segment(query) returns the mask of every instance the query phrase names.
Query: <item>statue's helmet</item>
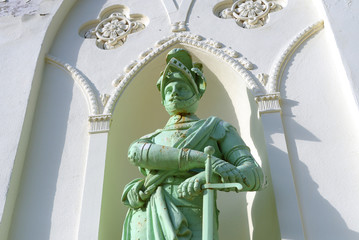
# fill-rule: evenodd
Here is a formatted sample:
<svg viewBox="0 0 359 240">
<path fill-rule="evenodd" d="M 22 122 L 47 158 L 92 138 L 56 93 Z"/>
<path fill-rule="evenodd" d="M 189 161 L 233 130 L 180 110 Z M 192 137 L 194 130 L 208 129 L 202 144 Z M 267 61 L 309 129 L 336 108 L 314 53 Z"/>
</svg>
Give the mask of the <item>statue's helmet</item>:
<svg viewBox="0 0 359 240">
<path fill-rule="evenodd" d="M 177 48 L 173 49 L 167 54 L 166 61 L 167 64 L 159 79 L 157 83 L 157 87 L 161 94 L 163 104 L 165 97 L 164 90 L 166 86 L 171 80 L 171 75 L 178 73 L 185 77 L 180 78 L 184 81 L 190 86 L 193 91 L 198 101 L 203 95 L 206 89 L 206 81 L 202 71 L 202 64 L 198 63 L 193 63 L 191 56 L 185 49 Z"/>
</svg>

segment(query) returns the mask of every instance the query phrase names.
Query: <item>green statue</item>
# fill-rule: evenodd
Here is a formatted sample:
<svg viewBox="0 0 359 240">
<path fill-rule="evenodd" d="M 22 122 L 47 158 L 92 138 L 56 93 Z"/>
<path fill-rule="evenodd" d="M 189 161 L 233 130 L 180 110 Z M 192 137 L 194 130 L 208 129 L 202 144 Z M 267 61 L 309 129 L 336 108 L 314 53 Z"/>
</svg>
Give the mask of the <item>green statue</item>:
<svg viewBox="0 0 359 240">
<path fill-rule="evenodd" d="M 136 179 L 127 184 L 121 200 L 130 208 L 124 222 L 122 240 L 131 240 L 194 239 L 198 240 L 202 239 L 203 186 L 206 182 L 206 175 L 204 170 L 207 156 L 204 152 L 205 147 L 211 146 L 213 155 L 210 161 L 210 167 L 213 174 L 212 183 L 241 183 L 243 191 L 255 191 L 262 187 L 264 179 L 263 172 L 252 156 L 249 149 L 238 134 L 235 128 L 228 123 L 216 117 L 210 117 L 206 119 L 199 119 L 195 114 L 199 101 L 206 89 L 206 83 L 201 64 L 193 63 L 191 57 L 185 49 L 172 49 L 168 54 L 166 60 L 167 65 L 157 83 L 157 87 L 161 94 L 163 104 L 170 117 L 164 128 L 142 137 L 131 144 L 128 153 L 129 160 L 139 168 L 144 177 L 143 179 Z M 215 200 L 213 204 L 214 216 L 213 227 L 214 231 L 213 238 L 218 239 L 217 229 L 218 221 Z"/>
</svg>

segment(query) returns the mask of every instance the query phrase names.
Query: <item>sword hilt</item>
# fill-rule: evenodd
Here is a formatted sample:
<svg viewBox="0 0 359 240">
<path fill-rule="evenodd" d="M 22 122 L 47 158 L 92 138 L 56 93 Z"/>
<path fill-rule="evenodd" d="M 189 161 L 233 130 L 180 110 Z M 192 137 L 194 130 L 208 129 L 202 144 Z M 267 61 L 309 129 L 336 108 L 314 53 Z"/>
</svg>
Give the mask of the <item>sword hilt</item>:
<svg viewBox="0 0 359 240">
<path fill-rule="evenodd" d="M 211 181 L 212 175 L 212 156 L 215 152 L 215 151 L 214 147 L 210 146 L 206 146 L 208 147 L 205 147 L 204 151 L 207 155 L 206 166 L 205 164 L 205 169 L 206 175 L 205 173 L 206 182 L 208 185 Z"/>
<path fill-rule="evenodd" d="M 239 183 L 210 183 L 206 184 L 203 184 L 202 187 L 203 191 L 205 189 L 210 189 L 214 190 L 219 189 L 217 190 L 228 189 L 236 189 L 236 191 L 239 191 L 243 189 L 243 186 Z"/>
<path fill-rule="evenodd" d="M 214 147 L 210 146 L 207 146 L 204 150 L 204 151 L 207 155 L 207 158 L 205 166 L 205 172 L 206 184 L 202 185 L 202 189 L 227 189 L 234 188 L 238 191 L 242 190 L 243 188 L 243 186 L 239 183 L 211 183 L 212 177 L 212 156 L 215 152 L 215 151 Z"/>
</svg>

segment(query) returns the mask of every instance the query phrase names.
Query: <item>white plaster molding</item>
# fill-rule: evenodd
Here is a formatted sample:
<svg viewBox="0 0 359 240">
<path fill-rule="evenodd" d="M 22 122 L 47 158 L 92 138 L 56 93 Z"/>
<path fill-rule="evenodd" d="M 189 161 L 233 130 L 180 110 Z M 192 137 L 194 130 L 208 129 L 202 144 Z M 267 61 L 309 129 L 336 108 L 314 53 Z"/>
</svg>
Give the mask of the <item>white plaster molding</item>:
<svg viewBox="0 0 359 240">
<path fill-rule="evenodd" d="M 295 37 L 284 51 L 279 57 L 275 63 L 271 70 L 270 76 L 266 88 L 268 93 L 272 93 L 279 92 L 280 88 L 281 79 L 286 66 L 291 57 L 298 47 L 304 42 L 311 36 L 320 30 L 324 27 L 324 23 L 322 20 L 311 25 L 306 28 Z"/>
<path fill-rule="evenodd" d="M 79 86 L 85 96 L 86 99 L 89 106 L 90 115 L 96 115 L 100 113 L 100 107 L 95 92 L 92 87 L 89 83 L 87 79 L 74 67 L 73 67 L 69 64 L 64 62 L 57 58 L 50 55 L 46 55 L 46 60 L 48 63 L 58 67 L 64 70 L 69 73 L 72 78 Z"/>
<path fill-rule="evenodd" d="M 114 108 L 125 87 L 129 84 L 136 74 L 149 62 L 158 55 L 178 43 L 179 43 L 200 49 L 214 55 L 228 64 L 243 77 L 246 82 L 247 86 L 252 92 L 254 96 L 265 95 L 264 89 L 258 80 L 254 78 L 248 73 L 247 69 L 252 69 L 253 65 L 249 61 L 244 58 L 238 58 L 240 54 L 229 48 L 225 48 L 224 45 L 213 40 L 207 40 L 201 36 L 192 34 L 188 32 L 177 33 L 158 41 L 153 49 L 149 49 L 140 55 L 140 59 L 138 61 L 134 61 L 125 68 L 125 74 L 119 76 L 119 77 L 112 81 L 113 85 L 116 87 L 110 97 L 104 111 L 104 114 L 109 114 L 113 113 Z"/>
<path fill-rule="evenodd" d="M 261 74 L 257 74 L 257 77 L 264 87 L 265 85 L 266 87 L 269 77 L 269 75 L 264 73 L 259 73 Z"/>
<path fill-rule="evenodd" d="M 129 65 L 125 66 L 124 71 L 125 73 L 129 73 L 138 63 L 135 59 L 134 61 L 132 61 Z"/>
<path fill-rule="evenodd" d="M 246 69 L 251 70 L 253 70 L 254 67 L 252 63 L 244 57 L 240 57 L 239 59 L 238 57 L 238 62 L 243 65 Z"/>
<path fill-rule="evenodd" d="M 279 112 L 281 111 L 280 102 L 280 94 L 278 91 L 277 93 L 269 94 L 255 97 L 255 99 L 258 104 L 258 110 L 260 114 L 266 113 Z"/>
<path fill-rule="evenodd" d="M 100 98 L 103 106 L 105 106 L 106 105 L 108 100 L 110 96 L 109 94 L 100 94 Z"/>
<path fill-rule="evenodd" d="M 95 115 L 89 116 L 89 122 L 90 128 L 89 133 L 93 134 L 94 133 L 99 133 L 108 132 L 110 128 L 110 124 L 112 116 L 111 114 L 105 114 L 101 115 Z"/>
<path fill-rule="evenodd" d="M 123 44 L 130 33 L 135 32 L 144 28 L 144 24 L 140 22 L 133 22 L 121 13 L 113 13 L 107 18 L 101 21 L 92 32 L 91 30 L 90 33 L 95 34 L 97 38 L 97 40 L 104 49 L 112 49 Z"/>
<path fill-rule="evenodd" d="M 178 0 L 162 0 L 163 5 L 166 10 L 171 24 L 171 28 L 172 32 L 178 32 L 187 31 L 187 24 L 188 14 L 192 4 L 193 0 L 183 0 L 179 2 Z"/>
<path fill-rule="evenodd" d="M 215 10 L 222 5 L 226 5 L 226 3 L 220 3 L 215 6 L 214 12 L 218 12 L 217 15 L 221 18 L 228 19 L 233 18 L 240 27 L 249 29 L 263 26 L 268 20 L 268 14 L 273 11 L 282 9 L 282 6 L 274 1 L 268 0 L 237 0 L 229 7 L 222 10 Z"/>
<path fill-rule="evenodd" d="M 97 47 L 107 50 L 113 49 L 123 45 L 127 39 L 128 35 L 140 31 L 145 28 L 148 23 L 148 18 L 141 14 L 129 14 L 129 8 L 123 5 L 115 5 L 102 10 L 101 12 L 96 20 L 89 21 L 82 26 L 79 31 L 80 35 L 85 38 L 95 38 Z"/>
<path fill-rule="evenodd" d="M 120 75 L 112 81 L 112 83 L 113 87 L 117 87 L 120 83 L 125 77 L 125 76 L 126 75 L 122 74 Z"/>
</svg>

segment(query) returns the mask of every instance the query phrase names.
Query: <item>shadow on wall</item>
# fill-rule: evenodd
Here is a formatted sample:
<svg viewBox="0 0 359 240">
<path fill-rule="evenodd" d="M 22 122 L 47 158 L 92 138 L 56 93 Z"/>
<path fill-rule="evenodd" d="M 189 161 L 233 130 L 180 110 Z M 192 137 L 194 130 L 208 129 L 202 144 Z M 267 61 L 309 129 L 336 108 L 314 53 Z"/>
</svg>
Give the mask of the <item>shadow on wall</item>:
<svg viewBox="0 0 359 240">
<path fill-rule="evenodd" d="M 59 180 L 68 174 L 72 174 L 73 179 L 68 181 L 73 185 L 78 185 L 82 182 L 74 177 L 83 174 L 83 159 L 74 159 L 77 151 L 73 151 L 73 156 L 66 156 L 71 150 L 66 149 L 67 138 L 74 133 L 81 141 L 85 141 L 79 151 L 83 151 L 82 147 L 86 148 L 87 132 L 79 132 L 86 129 L 86 116 L 81 114 L 88 114 L 86 104 L 82 94 L 78 88 L 74 86 L 73 79 L 64 71 L 46 64 L 42 79 L 38 99 L 36 103 L 36 111 L 32 127 L 30 139 L 22 174 L 20 185 L 8 239 L 19 240 L 35 239 L 40 240 L 47 240 L 52 238 L 51 234 L 52 228 L 57 229 L 64 228 L 69 232 L 63 233 L 62 237 L 77 234 L 76 231 L 77 217 L 67 219 L 61 218 L 62 214 L 68 216 L 77 213 L 79 206 L 75 205 L 67 206 L 55 206 L 55 197 L 66 198 L 72 203 L 77 196 L 69 196 L 64 186 L 57 186 Z M 73 34 L 63 34 L 68 30 L 69 26 L 77 32 L 78 26 L 72 22 L 78 22 L 77 19 L 86 14 L 97 15 L 96 11 L 102 7 L 82 9 L 80 14 L 77 14 L 79 9 L 76 2 L 71 11 L 64 20 L 56 36 L 50 52 L 51 54 L 58 52 L 66 52 L 66 59 L 71 63 L 76 63 L 80 47 L 84 40 Z M 71 115 L 70 110 L 74 98 L 80 98 L 75 100 L 80 102 L 81 108 L 80 112 L 81 117 Z M 79 172 L 59 173 L 63 161 L 71 164 L 71 170 Z M 83 129 L 71 129 L 71 126 L 83 126 Z M 103 5 L 105 1 L 100 2 L 96 4 Z M 74 90 L 76 96 L 72 95 Z"/>
<path fill-rule="evenodd" d="M 338 239 L 338 235 L 343 239 L 354 240 L 359 238 L 359 233 L 349 229 L 345 221 L 335 207 L 331 205 L 329 201 L 322 196 L 319 191 L 319 186 L 312 178 L 307 166 L 300 160 L 296 143 L 296 140 L 302 140 L 312 142 L 321 142 L 318 138 L 309 131 L 295 121 L 293 113 L 291 109 L 299 104 L 297 101 L 291 100 L 283 96 L 283 107 L 286 111 L 285 125 L 293 129 L 297 129 L 293 138 L 287 136 L 287 142 L 290 152 L 291 161 L 295 166 L 296 172 L 300 172 L 300 181 L 301 186 L 305 186 L 305 194 L 307 197 L 303 196 L 299 196 L 300 205 L 303 212 L 311 212 L 310 216 L 303 215 L 304 219 L 310 220 L 308 222 L 304 222 L 304 227 L 305 229 L 307 224 L 311 225 L 311 230 L 315 225 L 315 231 L 311 231 L 311 236 L 316 239 Z M 280 154 L 287 154 L 278 149 L 275 149 Z M 294 178 L 298 179 L 294 172 Z M 303 209 L 304 204 L 307 206 Z"/>
<path fill-rule="evenodd" d="M 302 193 L 298 197 L 302 213 L 302 221 L 304 221 L 304 227 L 309 239 L 329 239 L 327 240 L 341 239 L 352 240 L 359 239 L 359 233 L 349 229 L 348 226 L 338 210 L 326 199 L 321 194 L 319 190 L 319 186 L 313 179 L 311 175 L 310 170 L 306 164 L 299 158 L 297 140 L 308 142 L 321 142 L 321 140 L 311 132 L 297 122 L 296 117 L 293 113 L 293 109 L 300 106 L 300 104 L 304 104 L 294 100 L 288 99 L 288 90 L 292 94 L 295 92 L 294 98 L 298 94 L 302 93 L 303 88 L 308 88 L 308 80 L 304 79 L 302 83 L 296 83 L 295 89 L 290 89 L 289 82 L 289 70 L 295 64 L 302 63 L 310 73 L 314 69 L 318 71 L 316 68 L 321 62 L 316 65 L 311 66 L 310 63 L 305 63 L 299 61 L 304 59 L 299 54 L 304 54 L 308 49 L 303 50 L 305 46 L 319 54 L 324 49 L 315 49 L 316 45 L 309 44 L 311 39 L 315 38 L 318 34 L 311 37 L 306 43 L 300 46 L 289 62 L 283 75 L 283 80 L 288 81 L 281 84 L 281 89 L 283 116 L 283 124 L 286 128 L 286 137 L 292 168 L 294 169 L 293 174 L 297 185 L 296 187 L 297 193 Z M 320 85 L 320 81 L 310 82 L 314 89 Z M 305 104 L 320 104 L 316 102 L 310 103 L 314 98 L 308 100 Z M 278 149 L 274 149 L 280 154 L 287 154 Z M 329 148 L 323 142 L 322 148 Z M 301 148 L 301 153 L 305 152 L 305 149 Z M 337 176 L 327 176 L 330 177 L 339 178 L 338 174 Z M 335 138 L 330 144 L 334 145 Z M 324 117 L 322 116 L 309 116 L 312 117 Z M 296 173 L 300 173 L 300 176 L 296 176 Z M 296 63 L 295 58 L 299 58 Z M 325 84 L 330 84 L 330 82 L 325 82 Z M 311 159 L 311 161 L 316 161 L 316 159 Z M 327 44 L 323 43 L 324 47 Z M 325 89 L 320 90 L 325 91 Z"/>
<path fill-rule="evenodd" d="M 219 217 L 219 235 L 220 239 L 226 239 L 230 236 L 235 236 L 239 239 L 250 239 L 247 206 L 246 193 L 225 192 L 217 191 L 217 205 L 220 212 Z M 207 90 L 202 99 L 199 106 L 198 114 L 200 118 L 205 118 L 209 116 L 217 116 L 233 125 L 240 134 L 241 127 L 234 108 L 234 104 L 225 87 L 218 78 L 215 72 L 206 66 L 205 66 L 204 71 L 208 85 Z"/>
<path fill-rule="evenodd" d="M 311 212 L 310 216 L 305 216 L 303 217 L 306 219 L 310 217 L 310 223 L 306 221 L 305 225 L 309 224 L 315 227 L 315 232 L 311 232 L 312 239 L 338 239 L 339 234 L 341 239 L 345 239 L 352 240 L 359 239 L 359 233 L 349 229 L 345 221 L 335 207 L 331 205 L 329 201 L 322 196 L 319 191 L 319 186 L 312 178 L 308 168 L 302 161 L 300 161 L 295 140 L 303 140 L 313 142 L 321 141 L 310 132 L 300 125 L 292 118 L 285 118 L 286 124 L 292 125 L 292 128 L 300 129 L 297 133 L 296 138 L 287 138 L 287 143 L 290 147 L 290 151 L 291 163 L 295 162 L 296 172 L 300 172 L 301 184 L 306 190 L 305 194 L 307 198 L 304 197 L 300 203 L 302 210 L 305 203 L 306 207 L 305 212 Z M 296 101 L 285 99 L 285 106 L 292 107 L 298 104 Z M 280 154 L 283 155 L 287 154 L 278 149 L 274 149 Z M 295 180 L 296 176 L 294 176 Z"/>
<path fill-rule="evenodd" d="M 265 141 L 262 123 L 260 117 L 258 117 L 258 111 L 252 111 L 250 117 L 250 127 L 251 137 L 258 140 L 254 142 L 255 147 L 259 152 L 260 158 L 262 165 L 261 165 L 266 177 L 267 182 L 267 186 L 266 188 L 255 193 L 254 200 L 250 209 L 253 229 L 252 230 L 252 240 L 260 240 L 279 239 L 281 238 L 280 233 L 276 208 L 275 199 L 268 160 L 267 152 L 268 150 Z M 251 100 L 252 109 L 257 109 L 257 103 Z M 249 97 L 252 93 L 247 89 Z M 248 194 L 253 195 L 254 193 L 250 193 Z M 267 221 L 271 221 L 270 223 Z"/>
<path fill-rule="evenodd" d="M 43 240 L 50 239 L 50 234 L 56 187 L 64 147 L 69 115 L 69 107 L 72 100 L 73 81 L 68 75 L 66 81 L 60 78 L 66 78 L 66 74 L 54 67 L 49 67 L 55 73 L 51 78 L 46 70 L 43 83 L 39 92 L 39 97 L 37 103 L 35 117 L 33 123 L 29 147 L 27 152 L 21 180 L 21 183 L 12 221 L 9 239 L 20 240 L 24 240 L 29 239 L 29 235 L 33 239 Z"/>
<path fill-rule="evenodd" d="M 321 239 L 336 240 L 340 235 L 340 239 L 353 240 L 359 239 L 359 233 L 353 231 L 349 229 L 345 221 L 335 207 L 331 205 L 329 201 L 322 196 L 319 191 L 319 186 L 311 177 L 308 167 L 304 163 L 300 161 L 295 143 L 295 139 L 289 139 L 288 144 L 292 146 L 291 151 L 291 156 L 297 163 L 297 169 L 301 174 L 301 178 L 306 180 L 300 183 L 306 185 L 306 195 L 310 196 L 310 199 L 305 199 L 310 201 L 310 221 L 315 227 L 315 232 L 311 231 L 311 235 L 313 239 Z M 303 205 L 304 201 L 300 203 Z"/>
</svg>

